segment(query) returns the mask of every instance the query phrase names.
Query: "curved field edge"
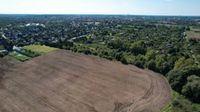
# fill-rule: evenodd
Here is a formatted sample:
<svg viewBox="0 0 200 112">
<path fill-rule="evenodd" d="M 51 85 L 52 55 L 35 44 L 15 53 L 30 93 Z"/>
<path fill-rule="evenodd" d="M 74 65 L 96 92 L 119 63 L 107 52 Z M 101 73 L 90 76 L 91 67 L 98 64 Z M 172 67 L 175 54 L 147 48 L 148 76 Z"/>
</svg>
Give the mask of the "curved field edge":
<svg viewBox="0 0 200 112">
<path fill-rule="evenodd" d="M 105 112 L 113 109 L 113 103 L 112 98 L 115 102 L 115 97 L 110 94 L 105 96 L 105 94 L 112 93 L 116 94 L 120 100 L 117 100 L 120 108 L 115 112 L 122 112 L 123 110 L 127 110 L 124 112 L 129 112 L 129 108 L 134 110 L 132 112 L 144 111 L 148 111 L 159 112 L 163 105 L 165 105 L 169 100 L 169 85 L 165 81 L 164 77 L 154 72 L 150 71 L 143 70 L 131 65 L 130 66 L 124 65 L 118 62 L 113 62 L 103 59 L 98 58 L 93 56 L 88 56 L 81 54 L 76 54 L 61 50 L 63 51 L 53 52 L 46 55 L 40 56 L 29 61 L 22 63 L 17 66 L 16 72 L 12 71 L 6 76 L 6 80 L 4 81 L 5 87 L 17 95 L 16 97 L 21 96 L 20 91 L 27 96 L 30 93 L 36 97 L 37 95 L 38 100 L 46 103 L 51 107 L 55 105 L 56 109 L 66 110 L 66 105 L 63 106 L 56 103 L 58 97 L 62 97 L 58 95 L 60 94 L 70 96 L 70 99 L 78 101 L 77 95 L 70 94 L 61 92 L 61 89 L 74 90 L 70 92 L 74 93 L 79 94 L 80 97 L 84 96 L 88 96 L 86 101 L 83 105 L 82 100 L 76 104 L 82 105 L 82 106 L 87 108 L 96 107 L 92 109 L 100 110 L 99 109 Z M 101 87 L 108 85 L 108 87 L 104 88 L 104 91 L 103 91 L 92 84 L 100 83 Z M 90 96 L 91 92 L 87 92 L 84 88 L 95 90 L 96 94 L 91 95 Z M 32 103 L 28 99 L 24 97 L 20 97 L 20 102 L 21 100 Z M 110 98 L 111 103 L 106 102 L 108 100 L 102 100 L 107 97 Z M 46 94 L 47 92 L 53 94 L 57 94 L 57 97 Z M 61 104 L 66 104 L 63 98 L 58 99 L 64 103 Z M 60 82 L 64 86 L 59 86 L 59 88 L 56 88 Z M 21 105 L 15 101 L 16 105 L 23 107 L 23 104 Z M 144 92 L 139 88 L 144 86 Z M 93 97 L 97 95 L 104 96 L 105 97 Z M 89 103 L 95 101 L 98 105 L 93 104 L 95 103 Z M 45 87 L 46 91 L 45 91 L 40 89 Z M 122 94 L 128 94 L 130 98 Z M 78 88 L 83 90 L 78 92 Z M 11 102 L 13 97 L 9 97 Z M 37 77 L 41 74 L 42 78 Z M 23 87 L 20 90 L 19 85 Z M 51 102 L 45 102 L 48 99 Z M 35 106 L 41 106 L 40 103 Z M 104 102 L 99 105 L 98 102 Z M 125 76 L 121 75 L 123 74 L 128 74 Z M 69 86 L 73 86 L 73 88 L 69 88 Z M 13 95 L 9 91 L 8 94 Z M 132 95 L 136 95 L 136 97 L 132 97 Z M 32 112 L 38 112 L 33 110 L 32 110 Z M 84 73 L 90 71 L 90 73 Z M 83 84 L 83 87 L 79 86 Z M 43 97 L 47 97 L 44 100 Z M 108 104 L 110 105 L 105 105 L 104 103 Z M 14 109 L 16 107 L 10 107 Z M 47 82 L 50 83 L 52 84 L 47 84 Z M 143 94 L 138 94 L 141 92 Z M 50 110 L 52 108 L 47 108 Z M 14 87 L 17 86 L 17 89 Z M 115 70 L 119 70 L 118 72 Z M 100 105 L 104 105 L 103 107 Z M 128 86 L 121 86 L 126 85 Z M 3 100 L 7 101 L 6 99 Z"/>
</svg>

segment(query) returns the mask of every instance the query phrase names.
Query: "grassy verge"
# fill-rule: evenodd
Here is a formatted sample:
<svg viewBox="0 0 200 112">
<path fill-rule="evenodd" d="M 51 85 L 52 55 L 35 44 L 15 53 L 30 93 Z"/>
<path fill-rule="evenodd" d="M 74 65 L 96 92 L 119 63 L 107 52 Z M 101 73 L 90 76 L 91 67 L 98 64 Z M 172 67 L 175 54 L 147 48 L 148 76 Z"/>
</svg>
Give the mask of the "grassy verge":
<svg viewBox="0 0 200 112">
<path fill-rule="evenodd" d="M 183 96 L 178 93 L 174 91 L 173 90 L 172 95 L 173 96 L 171 102 L 162 109 L 161 112 L 200 112 L 200 104 L 195 104 L 190 101 Z"/>
<path fill-rule="evenodd" d="M 29 46 L 24 46 L 23 49 L 27 50 L 40 54 L 40 55 L 48 53 L 59 49 L 55 48 L 54 48 L 42 45 L 27 45 Z"/>
</svg>

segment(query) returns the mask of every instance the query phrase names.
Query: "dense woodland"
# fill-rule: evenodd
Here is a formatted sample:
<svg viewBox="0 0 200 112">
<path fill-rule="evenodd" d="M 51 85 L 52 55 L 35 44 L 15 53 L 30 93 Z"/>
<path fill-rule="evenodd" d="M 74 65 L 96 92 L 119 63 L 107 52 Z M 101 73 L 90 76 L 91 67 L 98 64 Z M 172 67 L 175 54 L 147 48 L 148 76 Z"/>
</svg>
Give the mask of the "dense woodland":
<svg viewBox="0 0 200 112">
<path fill-rule="evenodd" d="M 190 26 L 196 27 L 200 27 L 200 17 L 167 17 L 135 16 L 105 16 L 95 15 L 91 16 L 83 15 L 67 15 L 69 16 L 62 15 L 58 16 L 50 15 L 43 16 L 23 15 L 0 15 L 0 51 L 1 49 L 0 56 L 2 57 L 6 55 L 11 51 L 13 46 L 23 46 L 31 44 L 40 44 L 58 48 L 70 50 L 76 52 L 84 53 L 88 55 L 94 55 L 116 61 L 120 61 L 125 64 L 132 64 L 145 69 L 149 69 L 162 74 L 166 76 L 173 90 L 179 93 L 192 102 L 191 105 L 198 105 L 200 102 L 200 43 L 198 39 L 193 39 L 187 38 L 185 32 L 190 30 Z M 177 99 L 172 103 L 174 107 L 178 107 L 180 112 L 200 112 L 200 107 L 192 107 L 186 106 L 186 101 L 184 101 Z M 2 52 L 6 50 L 8 52 Z"/>
</svg>

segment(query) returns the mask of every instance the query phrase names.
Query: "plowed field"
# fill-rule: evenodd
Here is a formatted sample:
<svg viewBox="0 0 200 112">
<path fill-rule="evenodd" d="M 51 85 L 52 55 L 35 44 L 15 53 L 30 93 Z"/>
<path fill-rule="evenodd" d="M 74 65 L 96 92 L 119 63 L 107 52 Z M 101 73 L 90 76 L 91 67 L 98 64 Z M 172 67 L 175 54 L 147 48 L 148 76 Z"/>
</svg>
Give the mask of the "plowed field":
<svg viewBox="0 0 200 112">
<path fill-rule="evenodd" d="M 68 51 L 60 50 L 33 59 L 22 63 L 18 63 L 9 67 L 9 70 L 5 71 L 2 79 L 1 78 L 0 95 L 0 112 L 159 112 L 162 107 L 170 101 L 170 89 L 169 85 L 162 75 L 153 72 L 148 70 L 143 70 L 131 65 L 124 65 L 118 62 L 114 62 L 92 56 L 88 56 L 81 54 L 72 53 Z M 3 74 L 1 71 L 0 74 Z"/>
</svg>

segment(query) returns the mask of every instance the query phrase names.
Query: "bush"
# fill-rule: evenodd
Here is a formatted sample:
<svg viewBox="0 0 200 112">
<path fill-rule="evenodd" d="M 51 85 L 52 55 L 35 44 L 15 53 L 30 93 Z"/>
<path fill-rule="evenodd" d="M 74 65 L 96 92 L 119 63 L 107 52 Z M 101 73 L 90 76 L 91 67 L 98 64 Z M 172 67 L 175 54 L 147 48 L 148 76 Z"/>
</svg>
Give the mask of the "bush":
<svg viewBox="0 0 200 112">
<path fill-rule="evenodd" d="M 154 60 L 151 60 L 146 63 L 146 68 L 151 69 L 149 70 L 157 71 L 156 64 Z"/>
<path fill-rule="evenodd" d="M 87 55 L 91 55 L 92 54 L 90 50 L 89 49 L 85 49 L 84 51 L 83 49 L 83 53 Z"/>
<path fill-rule="evenodd" d="M 134 65 L 140 68 L 144 68 L 145 63 L 146 61 L 144 55 L 139 55 L 137 56 L 136 56 L 133 62 Z"/>
<path fill-rule="evenodd" d="M 135 63 L 135 67 L 136 66 L 140 68 L 144 68 L 143 63 L 142 61 L 136 61 Z"/>
<path fill-rule="evenodd" d="M 123 64 L 128 64 L 128 60 L 124 57 L 123 58 L 122 56 L 121 61 Z"/>
<path fill-rule="evenodd" d="M 134 60 L 135 57 L 129 53 L 122 53 L 120 61 L 124 64 L 132 64 Z"/>
<path fill-rule="evenodd" d="M 152 50 L 148 50 L 145 55 L 146 60 L 149 61 L 153 59 L 154 60 L 156 56 L 157 52 L 156 54 L 156 50 L 150 49 Z"/>
<path fill-rule="evenodd" d="M 1 53 L 0 51 L 0 58 L 5 56 L 9 53 L 7 52 L 3 52 Z"/>
<path fill-rule="evenodd" d="M 170 65 L 168 62 L 164 62 L 164 64 L 163 62 L 160 68 L 160 73 L 164 74 L 165 75 L 171 70 L 171 66 Z"/>
</svg>

